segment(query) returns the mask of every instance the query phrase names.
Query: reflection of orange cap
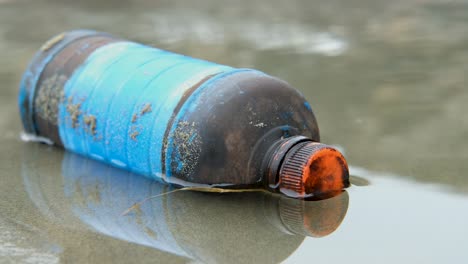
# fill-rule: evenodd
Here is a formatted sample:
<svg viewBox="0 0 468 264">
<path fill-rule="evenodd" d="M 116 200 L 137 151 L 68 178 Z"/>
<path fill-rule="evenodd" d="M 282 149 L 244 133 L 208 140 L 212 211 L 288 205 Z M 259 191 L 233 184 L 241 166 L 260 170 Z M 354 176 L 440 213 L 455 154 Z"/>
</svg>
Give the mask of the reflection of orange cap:
<svg viewBox="0 0 468 264">
<path fill-rule="evenodd" d="M 279 188 L 281 192 L 291 197 L 310 197 L 337 191 L 349 186 L 349 173 L 346 160 L 340 152 L 330 146 L 316 142 L 306 141 L 297 144 L 288 151 L 279 171 Z"/>
<path fill-rule="evenodd" d="M 289 231 L 295 234 L 316 237 L 322 237 L 330 234 L 338 228 L 345 217 L 348 208 L 349 198 L 347 191 L 342 191 L 336 193 L 334 197 L 317 201 L 307 201 L 282 197 L 279 203 L 279 209 L 281 221 Z"/>
</svg>

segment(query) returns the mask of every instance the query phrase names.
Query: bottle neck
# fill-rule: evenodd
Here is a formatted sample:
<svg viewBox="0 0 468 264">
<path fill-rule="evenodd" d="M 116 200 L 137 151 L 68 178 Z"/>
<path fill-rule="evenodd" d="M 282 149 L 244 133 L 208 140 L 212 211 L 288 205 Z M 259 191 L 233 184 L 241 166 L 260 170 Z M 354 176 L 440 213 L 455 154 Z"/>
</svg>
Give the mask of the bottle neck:
<svg viewBox="0 0 468 264">
<path fill-rule="evenodd" d="M 289 151 L 299 144 L 305 142 L 313 142 L 311 139 L 303 136 L 292 136 L 292 137 L 281 139 L 275 142 L 270 148 L 267 152 L 264 159 L 263 165 L 264 177 L 263 175 L 265 189 L 266 188 L 271 191 L 278 192 L 279 188 L 280 173 L 281 167 Z"/>
</svg>

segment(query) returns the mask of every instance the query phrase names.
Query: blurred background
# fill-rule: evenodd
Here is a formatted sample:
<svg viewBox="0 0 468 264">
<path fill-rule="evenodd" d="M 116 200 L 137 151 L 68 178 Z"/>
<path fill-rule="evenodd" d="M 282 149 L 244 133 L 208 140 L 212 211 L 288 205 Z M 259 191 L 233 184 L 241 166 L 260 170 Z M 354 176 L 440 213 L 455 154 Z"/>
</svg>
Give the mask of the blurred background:
<svg viewBox="0 0 468 264">
<path fill-rule="evenodd" d="M 33 208 L 24 192 L 12 192 L 22 183 L 18 176 L 22 153 L 19 135 L 21 127 L 16 101 L 19 81 L 23 72 L 34 53 L 46 40 L 63 31 L 79 28 L 86 28 L 108 32 L 128 39 L 191 56 L 237 67 L 255 68 L 285 80 L 304 93 L 310 102 L 317 117 L 323 142 L 340 146 L 355 172 L 365 172 L 371 184 L 383 175 L 411 181 L 421 188 L 436 185 L 450 193 L 465 197 L 468 192 L 468 79 L 468 0 L 362 0 L 350 1 L 288 0 L 240 0 L 160 1 L 138 0 L 109 1 L 103 0 L 0 0 L 0 192 L 8 193 L 8 199 L 0 201 L 1 211 L 17 214 L 26 208 Z M 4 232 L 0 221 L 0 233 Z M 399 195 L 397 186 L 393 191 Z"/>
</svg>

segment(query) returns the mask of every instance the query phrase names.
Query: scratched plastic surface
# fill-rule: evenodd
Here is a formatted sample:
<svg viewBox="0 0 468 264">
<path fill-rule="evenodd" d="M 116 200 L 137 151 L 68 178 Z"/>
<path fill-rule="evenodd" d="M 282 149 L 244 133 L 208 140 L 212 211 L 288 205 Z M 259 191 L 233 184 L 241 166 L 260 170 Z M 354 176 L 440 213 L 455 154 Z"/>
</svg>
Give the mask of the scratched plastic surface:
<svg viewBox="0 0 468 264">
<path fill-rule="evenodd" d="M 41 47 L 24 74 L 19 91 L 19 105 L 24 126 L 27 132 L 45 137 L 68 150 L 161 181 L 183 185 L 231 185 L 249 187 L 265 185 L 266 180 L 264 164 L 268 156 L 267 150 L 277 141 L 300 135 L 312 141 L 319 141 L 318 125 L 310 105 L 299 91 L 283 81 L 256 70 L 230 67 L 120 39 L 107 33 L 80 30 L 65 32 L 53 37 Z M 347 181 L 347 168 L 340 169 L 346 177 L 337 181 Z"/>
<path fill-rule="evenodd" d="M 20 85 L 21 89 L 18 97 L 18 101 L 19 105 L 27 104 L 27 107 L 21 107 L 20 110 L 21 118 L 29 121 L 24 123 L 25 129 L 27 132 L 32 133 L 35 131 L 35 127 L 33 125 L 33 112 L 28 110 L 33 109 L 34 95 L 34 90 L 39 80 L 40 75 L 45 68 L 48 63 L 54 58 L 55 53 L 62 49 L 67 45 L 68 45 L 72 37 L 77 38 L 93 33 L 91 31 L 83 30 L 76 30 L 73 35 L 68 38 L 66 37 L 61 41 L 56 43 L 52 43 L 55 44 L 47 48 L 47 52 L 41 53 L 36 53 L 32 61 L 37 62 L 28 66 L 28 70 L 24 74 L 21 80 Z M 46 42 L 45 46 L 48 44 Z"/>
<path fill-rule="evenodd" d="M 174 109 L 185 91 L 208 76 L 232 69 L 232 68 L 180 55 L 130 42 L 120 42 L 101 47 L 90 56 L 85 63 L 68 81 L 65 87 L 65 98 L 72 98 L 74 104 L 81 104 L 81 108 L 84 114 L 92 114 L 98 125 L 93 133 L 89 133 L 83 128 L 87 126 L 83 123 L 76 125 L 84 129 L 75 129 L 70 123 L 66 105 L 62 104 L 59 109 L 60 125 L 59 129 L 65 148 L 84 155 L 89 155 L 96 159 L 105 161 L 119 167 L 129 167 L 136 172 L 146 175 L 151 175 L 158 180 L 163 174 L 159 166 L 164 133 Z M 134 135 L 132 140 L 132 133 L 139 133 Z"/>
<path fill-rule="evenodd" d="M 65 148 L 74 152 L 100 160 L 122 168 L 160 180 L 170 181 L 171 171 L 161 169 L 161 160 L 165 131 L 173 132 L 175 128 L 168 128 L 175 109 L 184 94 L 188 89 L 205 80 L 187 100 L 192 101 L 216 82 L 232 74 L 249 71 L 260 76 L 265 74 L 254 70 L 237 69 L 189 57 L 127 41 L 119 41 L 100 47 L 92 53 L 78 69 L 65 82 L 63 99 L 59 105 L 58 118 L 58 129 L 61 141 Z M 37 56 L 45 52 L 49 53 L 39 60 L 39 65 L 36 58 L 23 77 L 18 104 L 23 105 L 26 97 L 31 101 L 38 78 L 47 63 L 65 46 L 70 35 L 77 39 L 85 35 L 100 34 L 92 31 L 76 31 L 65 34 L 65 40 L 60 41 L 58 45 L 46 43 Z M 189 105 L 176 114 L 174 123 L 183 118 L 185 111 L 195 111 Z M 171 140 L 169 137 L 168 142 L 167 156 L 172 157 Z M 26 113 L 22 110 L 22 118 L 29 118 Z M 165 164 L 171 164 L 171 160 L 167 159 Z M 89 45 L 85 43 L 82 49 Z M 51 39 L 52 41 L 63 34 Z"/>
</svg>

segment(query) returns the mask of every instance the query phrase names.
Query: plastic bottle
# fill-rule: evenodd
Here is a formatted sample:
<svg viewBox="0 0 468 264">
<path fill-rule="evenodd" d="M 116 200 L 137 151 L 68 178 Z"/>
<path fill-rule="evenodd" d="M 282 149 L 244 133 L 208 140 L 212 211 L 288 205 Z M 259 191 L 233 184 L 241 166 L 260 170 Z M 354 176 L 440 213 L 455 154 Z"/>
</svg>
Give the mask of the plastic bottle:
<svg viewBox="0 0 468 264">
<path fill-rule="evenodd" d="M 256 70 L 234 68 L 181 55 L 121 39 L 108 34 L 85 30 L 78 30 L 60 34 L 43 45 L 30 64 L 24 75 L 20 86 L 19 103 L 22 121 L 26 132 L 47 138 L 66 149 L 160 181 L 186 186 L 208 185 L 235 188 L 263 188 L 295 197 L 306 197 L 343 189 L 349 185 L 348 167 L 343 155 L 330 146 L 319 143 L 319 130 L 310 105 L 300 93 L 285 82 Z"/>
</svg>

